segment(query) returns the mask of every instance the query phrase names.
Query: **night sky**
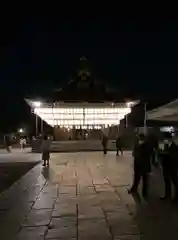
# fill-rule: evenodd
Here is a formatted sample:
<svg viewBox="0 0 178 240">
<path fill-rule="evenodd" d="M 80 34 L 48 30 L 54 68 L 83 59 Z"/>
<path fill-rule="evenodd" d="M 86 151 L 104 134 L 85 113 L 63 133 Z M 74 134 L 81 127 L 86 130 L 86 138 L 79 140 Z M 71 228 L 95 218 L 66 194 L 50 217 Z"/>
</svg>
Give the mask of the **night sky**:
<svg viewBox="0 0 178 240">
<path fill-rule="evenodd" d="M 83 55 L 87 56 L 91 64 L 93 73 L 114 87 L 122 91 L 129 92 L 135 97 L 142 99 L 149 99 L 158 103 L 164 98 L 173 98 L 178 96 L 178 86 L 177 82 L 178 76 L 178 18 L 166 16 L 125 17 L 77 16 L 79 17 L 70 16 L 60 17 L 53 14 L 41 13 L 37 13 L 32 15 L 19 13 L 18 18 L 16 13 L 9 12 L 1 17 L 1 31 L 0 48 L 1 52 L 0 77 L 0 99 L 1 103 L 0 131 L 14 130 L 24 124 L 31 123 L 30 111 L 22 99 L 28 95 L 39 96 L 47 94 L 50 89 L 59 88 L 65 84 L 74 73 L 79 62 L 79 58 Z"/>
</svg>

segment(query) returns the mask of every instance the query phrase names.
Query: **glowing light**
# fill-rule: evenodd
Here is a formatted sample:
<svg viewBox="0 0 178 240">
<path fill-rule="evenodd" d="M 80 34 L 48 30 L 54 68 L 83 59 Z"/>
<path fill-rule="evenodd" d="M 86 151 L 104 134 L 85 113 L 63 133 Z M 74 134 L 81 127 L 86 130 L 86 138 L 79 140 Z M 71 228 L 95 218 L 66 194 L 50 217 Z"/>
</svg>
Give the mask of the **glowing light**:
<svg viewBox="0 0 178 240">
<path fill-rule="evenodd" d="M 41 102 L 37 101 L 38 102 L 33 102 L 33 106 L 37 108 L 41 106 Z"/>
<path fill-rule="evenodd" d="M 131 107 L 136 103 L 132 102 L 127 102 L 126 104 L 129 109 Z"/>
<path fill-rule="evenodd" d="M 23 133 L 24 131 L 25 130 L 21 128 L 17 131 L 20 133 Z"/>
<path fill-rule="evenodd" d="M 169 132 L 170 133 L 174 131 L 174 127 L 170 126 L 166 126 L 168 127 L 161 127 L 160 130 L 162 132 Z"/>
<path fill-rule="evenodd" d="M 33 110 L 39 117 L 50 125 L 53 126 L 63 126 L 67 128 L 71 128 L 75 127 L 79 129 L 80 128 L 89 129 L 95 127 L 93 126 L 97 126 L 98 127 L 94 129 L 98 129 L 103 126 L 108 127 L 108 126 L 117 125 L 120 123 L 120 120 L 124 119 L 125 115 L 130 113 L 131 112 L 131 108 L 130 107 L 120 108 L 114 108 L 116 107 L 108 108 L 58 108 L 37 107 Z"/>
</svg>

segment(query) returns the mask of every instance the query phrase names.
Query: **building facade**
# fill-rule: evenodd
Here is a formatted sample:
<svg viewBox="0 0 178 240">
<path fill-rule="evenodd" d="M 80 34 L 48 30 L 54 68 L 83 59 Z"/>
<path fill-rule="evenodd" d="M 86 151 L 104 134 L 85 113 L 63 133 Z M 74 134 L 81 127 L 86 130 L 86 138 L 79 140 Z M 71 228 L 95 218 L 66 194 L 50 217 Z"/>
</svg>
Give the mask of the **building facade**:
<svg viewBox="0 0 178 240">
<path fill-rule="evenodd" d="M 138 101 L 130 101 L 118 98 L 118 92 L 107 87 L 100 81 L 93 78 L 89 70 L 87 59 L 84 57 L 80 59 L 80 66 L 75 78 L 68 83 L 66 87 L 56 90 L 54 99 L 51 101 L 37 101 L 30 99 L 25 99 L 30 106 L 35 114 L 49 125 L 54 128 L 54 136 L 56 140 L 73 140 L 100 139 L 101 132 L 111 138 L 115 138 L 118 133 L 118 129 L 121 121 L 131 112 L 131 109 Z"/>
</svg>

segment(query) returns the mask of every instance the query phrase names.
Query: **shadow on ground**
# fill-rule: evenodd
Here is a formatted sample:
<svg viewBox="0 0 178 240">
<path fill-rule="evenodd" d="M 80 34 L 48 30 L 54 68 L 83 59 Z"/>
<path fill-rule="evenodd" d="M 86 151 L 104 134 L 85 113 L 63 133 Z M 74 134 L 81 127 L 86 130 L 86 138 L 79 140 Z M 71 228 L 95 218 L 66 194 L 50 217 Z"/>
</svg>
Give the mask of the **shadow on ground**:
<svg viewBox="0 0 178 240">
<path fill-rule="evenodd" d="M 31 163 L 27 162 L 29 163 L 1 163 L 0 166 L 0 193 L 7 189 L 8 188 L 16 181 L 38 163 L 34 162 L 36 163 Z"/>
</svg>

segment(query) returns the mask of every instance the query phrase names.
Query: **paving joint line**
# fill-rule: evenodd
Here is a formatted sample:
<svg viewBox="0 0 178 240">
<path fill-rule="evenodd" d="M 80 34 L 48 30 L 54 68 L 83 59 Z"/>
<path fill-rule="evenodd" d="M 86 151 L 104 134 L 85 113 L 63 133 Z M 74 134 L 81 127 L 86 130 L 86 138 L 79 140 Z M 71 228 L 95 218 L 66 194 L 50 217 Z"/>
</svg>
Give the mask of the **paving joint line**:
<svg viewBox="0 0 178 240">
<path fill-rule="evenodd" d="M 47 230 L 46 230 L 44 235 L 44 239 L 46 239 L 47 234 L 50 229 L 53 229 L 53 225 L 51 224 L 52 220 L 52 216 L 54 209 L 57 199 L 58 198 L 56 198 L 53 204 L 53 206 L 51 210 L 52 210 L 51 213 L 50 220 L 48 225 L 45 226 L 47 226 Z"/>
<path fill-rule="evenodd" d="M 78 240 L 78 234 L 79 236 L 78 231 L 78 227 L 79 219 L 78 215 L 79 211 L 78 208 L 78 204 L 76 204 L 76 210 L 77 214 L 76 223 L 76 233 L 77 237 L 76 235 L 77 238 L 76 239 Z"/>
<path fill-rule="evenodd" d="M 47 183 L 47 180 L 46 180 L 42 188 L 41 188 L 39 193 L 37 197 L 36 196 L 36 201 L 33 201 L 33 202 L 28 212 L 23 218 L 18 229 L 16 233 L 16 235 L 19 233 L 23 226 L 24 221 L 25 221 L 32 210 L 33 206 L 34 206 L 37 200 L 39 195 L 40 195 L 41 191 L 43 190 Z M 39 175 L 38 179 L 40 177 Z"/>
<path fill-rule="evenodd" d="M 112 232 L 112 228 L 109 226 L 109 222 L 107 218 L 107 215 L 104 209 L 103 208 L 102 206 L 101 208 L 102 210 L 105 218 L 106 224 L 109 230 L 110 236 L 111 234 L 111 239 L 114 240 L 114 236 Z"/>
</svg>

